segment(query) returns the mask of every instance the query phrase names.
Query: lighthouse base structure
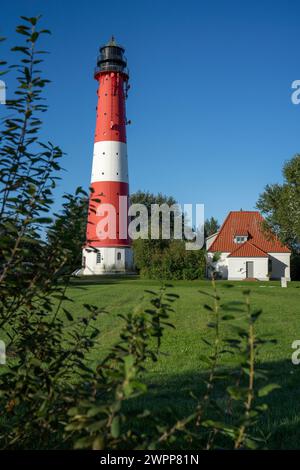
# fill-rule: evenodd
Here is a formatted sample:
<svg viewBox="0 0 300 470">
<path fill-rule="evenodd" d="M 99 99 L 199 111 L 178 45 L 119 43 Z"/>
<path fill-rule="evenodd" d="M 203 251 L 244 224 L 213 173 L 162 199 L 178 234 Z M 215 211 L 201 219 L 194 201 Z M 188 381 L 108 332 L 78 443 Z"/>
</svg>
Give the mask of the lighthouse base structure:
<svg viewBox="0 0 300 470">
<path fill-rule="evenodd" d="M 133 252 L 131 247 L 85 247 L 83 250 L 83 265 L 80 275 L 101 275 L 134 273 Z"/>
</svg>

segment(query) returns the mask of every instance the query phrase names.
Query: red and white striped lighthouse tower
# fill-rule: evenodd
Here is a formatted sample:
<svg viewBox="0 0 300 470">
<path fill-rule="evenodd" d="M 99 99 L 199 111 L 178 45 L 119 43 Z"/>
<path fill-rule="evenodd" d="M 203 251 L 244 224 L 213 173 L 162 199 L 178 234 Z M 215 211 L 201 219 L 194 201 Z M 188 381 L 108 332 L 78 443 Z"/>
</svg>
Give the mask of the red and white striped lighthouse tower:
<svg viewBox="0 0 300 470">
<path fill-rule="evenodd" d="M 131 244 L 128 234 L 127 208 L 128 206 L 129 188 L 126 134 L 126 119 L 125 100 L 127 96 L 128 82 L 128 77 L 127 63 L 124 54 L 124 48 L 116 44 L 113 36 L 109 43 L 101 47 L 94 78 L 98 81 L 98 98 L 96 124 L 91 183 L 91 190 L 86 237 L 86 243 L 83 249 L 83 275 L 90 275 L 132 271 L 133 263 Z"/>
</svg>

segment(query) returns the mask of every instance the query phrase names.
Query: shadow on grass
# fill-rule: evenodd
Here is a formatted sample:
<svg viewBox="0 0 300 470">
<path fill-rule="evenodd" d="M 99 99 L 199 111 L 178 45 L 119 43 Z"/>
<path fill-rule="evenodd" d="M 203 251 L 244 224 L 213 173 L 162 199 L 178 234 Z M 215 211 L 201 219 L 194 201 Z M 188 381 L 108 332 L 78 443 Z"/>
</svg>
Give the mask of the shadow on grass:
<svg viewBox="0 0 300 470">
<path fill-rule="evenodd" d="M 70 286 L 74 287 L 79 286 L 99 285 L 103 285 L 118 284 L 125 281 L 134 281 L 140 278 L 138 275 L 125 275 L 122 274 L 118 275 L 106 275 L 78 277 L 72 277 L 70 281 Z"/>
<path fill-rule="evenodd" d="M 300 387 L 300 366 L 295 366 L 289 361 L 263 363 L 257 366 L 257 370 L 262 370 L 267 373 L 268 381 L 261 381 L 256 385 L 260 388 L 268 383 L 277 383 L 281 388 L 275 390 L 265 397 L 256 399 L 256 404 L 266 403 L 269 409 L 262 413 L 252 433 L 264 441 L 264 447 L 271 449 L 300 449 L 300 401 L 299 397 Z M 206 373 L 185 372 L 174 375 L 166 376 L 152 374 L 147 375 L 148 394 L 130 401 L 129 410 L 135 413 L 146 409 L 171 426 L 178 420 L 191 414 L 195 411 L 196 402 L 193 396 L 202 397 L 205 389 L 204 381 L 207 377 Z M 225 409 L 227 405 L 224 392 L 226 384 L 223 380 L 215 386 L 214 398 L 221 408 Z M 230 375 L 229 368 L 225 374 Z"/>
</svg>

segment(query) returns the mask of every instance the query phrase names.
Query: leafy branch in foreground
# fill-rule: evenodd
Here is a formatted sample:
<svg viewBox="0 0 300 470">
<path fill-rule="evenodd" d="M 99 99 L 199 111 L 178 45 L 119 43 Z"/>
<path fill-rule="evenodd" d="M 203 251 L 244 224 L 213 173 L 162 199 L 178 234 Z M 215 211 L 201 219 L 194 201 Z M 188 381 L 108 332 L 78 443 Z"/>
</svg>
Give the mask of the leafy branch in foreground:
<svg viewBox="0 0 300 470">
<path fill-rule="evenodd" d="M 1 339 L 5 340 L 8 358 L 7 364 L 0 376 L 0 448 L 34 448 L 62 445 L 62 434 L 67 411 L 76 398 L 76 380 L 85 380 L 89 371 L 85 363 L 85 355 L 93 345 L 99 332 L 94 323 L 99 309 L 90 305 L 82 309 L 83 313 L 75 320 L 65 304 L 70 272 L 75 269 L 74 250 L 81 251 L 82 240 L 75 224 L 65 217 L 84 205 L 85 196 L 80 187 L 74 196 L 67 195 L 64 211 L 56 216 L 55 226 L 48 226 L 52 221 L 50 213 L 62 155 L 60 148 L 49 142 L 45 143 L 39 140 L 42 123 L 41 116 L 48 108 L 43 102 L 43 90 L 49 80 L 42 77 L 40 69 L 42 51 L 37 48 L 38 41 L 48 30 L 38 29 L 39 18 L 23 18 L 24 22 L 16 30 L 24 39 L 24 44 L 11 49 L 21 56 L 20 63 L 9 68 L 16 71 L 18 87 L 14 98 L 7 101 L 6 114 L 1 123 L 0 142 L 0 327 Z M 50 241 L 45 238 L 45 231 L 48 227 Z M 68 222 L 68 231 L 63 230 Z"/>
<path fill-rule="evenodd" d="M 165 327 L 173 327 L 169 320 L 169 313 L 173 311 L 171 305 L 178 296 L 165 290 L 167 286 L 162 286 L 159 292 L 147 291 L 151 296 L 151 307 L 124 315 L 120 315 L 124 322 L 118 342 L 107 356 L 98 366 L 94 378 L 93 392 L 89 391 L 88 395 L 69 411 L 70 421 L 66 428 L 67 433 L 72 432 L 75 439 L 75 448 L 111 449 L 130 448 L 145 448 L 152 441 L 152 434 L 150 430 L 153 426 L 150 414 L 147 410 L 139 411 L 137 413 L 129 412 L 125 405 L 131 400 L 147 392 L 147 386 L 142 381 L 142 373 L 148 360 L 154 361 L 158 360 L 162 334 Z M 151 421 L 146 423 L 148 431 L 140 431 L 141 423 L 147 419 Z"/>
<path fill-rule="evenodd" d="M 34 287 L 38 281 L 38 276 L 41 272 L 37 267 L 46 262 L 43 250 L 45 245 L 41 237 L 43 226 L 51 221 L 48 214 L 53 201 L 52 194 L 58 178 L 57 173 L 60 169 L 59 161 L 62 155 L 60 148 L 50 143 L 39 142 L 39 134 L 42 124 L 41 115 L 48 107 L 41 103 L 43 89 L 49 80 L 42 78 L 37 67 L 43 61 L 38 57 L 44 52 L 36 48 L 38 38 L 49 30 L 37 30 L 38 18 L 24 18 L 25 23 L 17 27 L 17 32 L 26 38 L 24 45 L 15 47 L 11 50 L 21 54 L 20 64 L 11 66 L 10 69 L 16 69 L 18 86 L 14 99 L 7 100 L 7 116 L 3 118 L 0 136 L 0 156 L 1 160 L 0 173 L 0 286 L 1 290 L 0 303 L 0 325 L 2 329 L 7 322 L 12 324 L 18 309 L 30 302 L 34 295 Z M 48 282 L 49 289 L 52 282 Z"/>
<path fill-rule="evenodd" d="M 192 414 L 180 419 L 171 427 L 166 427 L 159 438 L 157 443 L 168 446 L 178 442 L 178 434 L 182 435 L 182 439 L 198 449 L 231 448 L 237 449 L 246 448 L 255 448 L 261 446 L 262 442 L 256 435 L 252 435 L 251 431 L 257 424 L 260 414 L 267 409 L 266 403 L 261 402 L 261 398 L 267 396 L 273 389 L 278 388 L 278 384 L 261 385 L 261 380 L 266 380 L 266 376 L 262 370 L 255 370 L 256 358 L 259 346 L 272 342 L 258 337 L 255 332 L 255 323 L 261 314 L 261 310 L 252 309 L 250 303 L 250 291 L 244 291 L 244 300 L 222 303 L 216 288 L 216 283 L 212 278 L 213 293 L 200 292 L 212 298 L 212 304 L 205 304 L 211 318 L 207 326 L 214 332 L 213 339 L 202 339 L 211 350 L 211 354 L 199 358 L 208 367 L 209 371 L 199 395 L 191 394 L 197 403 Z M 235 365 L 233 370 L 227 370 L 222 363 L 222 358 L 230 354 Z"/>
</svg>

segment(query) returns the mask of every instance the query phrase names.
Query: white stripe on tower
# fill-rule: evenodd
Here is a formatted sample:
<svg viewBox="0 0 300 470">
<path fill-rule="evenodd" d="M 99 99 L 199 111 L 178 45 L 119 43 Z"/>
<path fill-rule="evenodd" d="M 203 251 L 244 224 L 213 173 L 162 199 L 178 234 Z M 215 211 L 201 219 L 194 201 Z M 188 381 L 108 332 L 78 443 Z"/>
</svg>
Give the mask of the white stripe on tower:
<svg viewBox="0 0 300 470">
<path fill-rule="evenodd" d="M 128 167 L 127 148 L 127 144 L 119 141 L 99 141 L 94 143 L 94 149 L 92 170 L 91 183 L 99 181 L 116 181 L 128 183 Z"/>
</svg>

